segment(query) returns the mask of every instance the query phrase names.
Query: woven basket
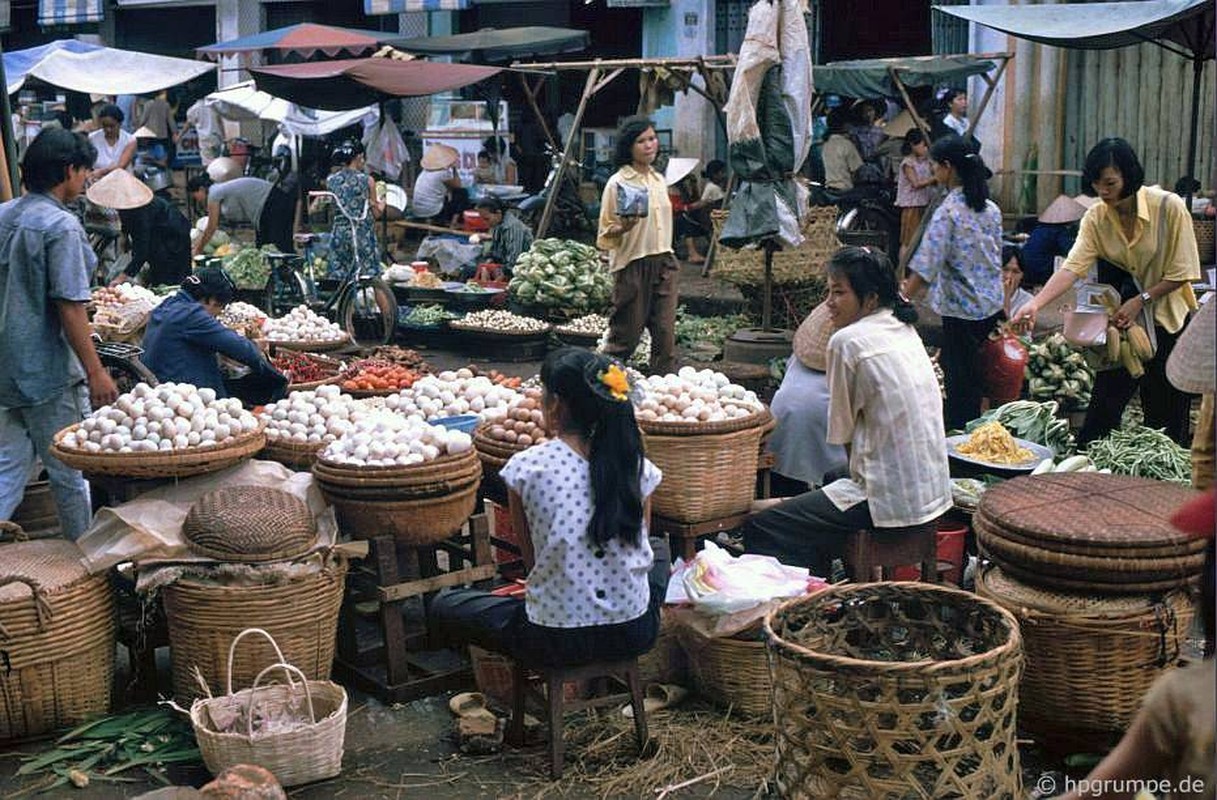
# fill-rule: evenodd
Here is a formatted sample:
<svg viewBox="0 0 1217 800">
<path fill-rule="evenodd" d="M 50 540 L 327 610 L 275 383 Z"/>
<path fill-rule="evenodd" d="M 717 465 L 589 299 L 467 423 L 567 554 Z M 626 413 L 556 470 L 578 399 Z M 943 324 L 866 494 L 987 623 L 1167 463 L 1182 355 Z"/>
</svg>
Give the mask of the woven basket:
<svg viewBox="0 0 1217 800">
<path fill-rule="evenodd" d="M 1017 689 L 1022 663 L 1021 638 L 1016 620 L 1001 607 L 963 591 L 919 583 L 846 584 L 785 603 L 766 618 L 765 627 L 773 685 L 773 711 L 777 732 L 777 788 L 784 798 L 856 797 L 871 800 L 960 797 L 1011 800 L 1022 797 L 1016 730 Z"/>
<path fill-rule="evenodd" d="M 772 420 L 772 415 L 766 408 L 751 415 L 710 422 L 676 422 L 638 419 L 639 428 L 646 434 L 662 436 L 696 436 L 728 433 L 751 428 L 760 428 L 764 434 L 767 427 Z"/>
<path fill-rule="evenodd" d="M 677 625 L 677 638 L 687 658 L 687 663 L 694 687 L 702 697 L 741 716 L 756 718 L 768 717 L 772 713 L 771 682 L 766 658 L 764 642 L 759 639 L 728 637 L 707 638 L 684 625 Z"/>
<path fill-rule="evenodd" d="M 327 680 L 310 680 L 295 666 L 277 661 L 259 672 L 252 687 L 233 693 L 230 682 L 226 696 L 196 700 L 191 706 L 190 717 L 204 762 L 213 776 L 237 764 L 256 764 L 270 771 L 282 786 L 289 787 L 333 777 L 340 773 L 344 746 L 348 700 L 345 689 Z M 253 732 L 254 708 L 269 716 L 282 709 L 303 708 L 312 723 L 284 732 Z M 221 717 L 242 710 L 247 724 L 243 731 L 219 732 L 213 722 L 213 714 Z M 229 647 L 229 678 L 237 642 L 248 632 L 264 633 L 278 651 L 276 642 L 264 631 L 254 628 L 242 632 Z M 283 671 L 288 683 L 268 685 L 262 680 L 275 671 Z"/>
<path fill-rule="evenodd" d="M 301 352 L 295 352 L 295 354 L 303 357 L 317 366 L 331 373 L 328 377 L 315 381 L 289 384 L 286 390 L 289 394 L 294 391 L 312 390 L 324 385 L 340 380 L 343 363 L 336 359 L 315 353 Z M 294 352 L 290 348 L 276 347 L 279 354 Z"/>
<path fill-rule="evenodd" d="M 639 679 L 643 686 L 655 683 L 685 685 L 688 677 L 689 669 L 688 661 L 678 633 L 679 623 L 666 609 L 661 609 L 659 633 L 652 649 L 638 657 Z"/>
<path fill-rule="evenodd" d="M 305 471 L 309 470 L 316 461 L 318 453 L 325 447 L 326 443 L 295 443 L 267 437 L 266 444 L 258 454 L 259 459 L 275 461 L 294 470 Z"/>
<path fill-rule="evenodd" d="M 762 427 L 755 425 L 749 428 L 728 433 L 691 435 L 655 435 L 647 433 L 643 436 L 647 457 L 661 469 L 664 478 L 653 494 L 653 513 L 681 522 L 694 523 L 747 512 L 754 497 Z"/>
<path fill-rule="evenodd" d="M 196 554 L 223 561 L 253 563 L 295 558 L 306 553 L 316 541 L 317 535 L 315 520 L 306 503 L 294 495 L 278 490 L 255 486 L 227 486 L 204 494 L 191 507 L 183 523 L 182 534 Z"/>
<path fill-rule="evenodd" d="M 333 660 L 338 617 L 348 563 L 339 557 L 310 575 L 258 586 L 220 585 L 187 578 L 172 583 L 162 591 L 169 626 L 174 693 L 179 704 L 198 698 L 200 689 L 192 674 L 197 666 L 213 693 L 221 691 L 225 684 L 224 654 L 238 634 L 252 625 L 268 631 L 281 644 L 286 660 L 298 666 L 310 679 L 327 680 Z M 274 652 L 264 644 L 252 647 L 234 662 L 230 678 L 237 688 L 249 688 L 260 669 L 276 660 Z"/>
<path fill-rule="evenodd" d="M 359 500 L 334 495 L 322 484 L 322 493 L 334 507 L 340 531 L 353 538 L 362 539 L 388 534 L 393 535 L 400 544 L 419 546 L 437 543 L 453 535 L 469 518 L 476 508 L 479 479 L 475 479 L 465 487 L 452 493 L 430 498 L 399 501 L 377 500 Z"/>
<path fill-rule="evenodd" d="M 1217 241 L 1217 220 L 1210 218 L 1201 219 L 1193 217 L 1193 226 L 1199 252 L 1200 263 L 1206 265 L 1217 263 L 1217 249 L 1215 245 Z"/>
<path fill-rule="evenodd" d="M 265 343 L 276 350 L 283 349 L 309 353 L 324 353 L 342 349 L 349 344 L 349 338 L 345 333 L 342 338 L 337 340 L 322 342 L 283 341 L 264 339 Z"/>
<path fill-rule="evenodd" d="M 96 475 L 131 478 L 160 478 L 187 477 L 215 472 L 235 465 L 250 458 L 264 447 L 266 439 L 262 429 L 243 434 L 226 445 L 202 449 L 198 448 L 152 453 L 93 453 L 60 447 L 59 443 L 66 434 L 79 428 L 78 423 L 55 434 L 50 453 L 64 463 L 89 475 Z"/>
<path fill-rule="evenodd" d="M 3 655 L 3 667 L 0 671 L 0 740 L 28 738 L 80 723 L 109 711 L 115 652 L 115 628 L 112 596 L 105 575 L 89 575 L 82 565 L 78 546 L 57 538 L 0 545 L 0 651 Z"/>
<path fill-rule="evenodd" d="M 1025 643 L 1026 667 L 1021 683 L 1019 716 L 1022 728 L 1050 744 L 1065 747 L 1125 730 L 1139 709 L 1142 698 L 1156 678 L 1174 666 L 1191 623 L 1194 609 L 1186 591 L 1158 595 L 1112 597 L 1041 589 L 1013 578 L 1000 568 L 992 567 L 976 572 L 976 592 L 1007 609 L 1018 619 Z"/>
<path fill-rule="evenodd" d="M 814 276 L 823 276 L 828 259 L 842 246 L 835 233 L 838 209 L 834 206 L 814 206 L 809 208 L 801 229 L 806 241 L 797 248 L 775 251 L 772 261 L 773 284 L 800 283 Z M 763 284 L 764 279 L 764 252 L 759 249 L 735 249 L 716 246 L 712 273 L 713 277 L 738 286 Z M 712 211 L 711 215 L 714 240 L 718 239 L 728 215 L 727 211 Z"/>
<path fill-rule="evenodd" d="M 419 465 L 386 467 L 354 467 L 330 463 L 320 459 L 313 465 L 313 473 L 319 484 L 336 496 L 383 496 L 389 499 L 406 499 L 428 497 L 462 488 L 480 475 L 480 471 L 477 453 L 471 449 L 463 453 L 442 456 Z"/>
</svg>

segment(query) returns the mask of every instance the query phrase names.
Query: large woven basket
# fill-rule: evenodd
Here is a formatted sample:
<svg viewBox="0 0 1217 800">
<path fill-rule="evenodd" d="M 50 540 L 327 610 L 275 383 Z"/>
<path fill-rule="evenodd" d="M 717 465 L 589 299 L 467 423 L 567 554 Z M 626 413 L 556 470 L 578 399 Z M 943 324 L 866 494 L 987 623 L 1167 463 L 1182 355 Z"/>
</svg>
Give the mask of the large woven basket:
<svg viewBox="0 0 1217 800">
<path fill-rule="evenodd" d="M 57 538 L 0 545 L 0 651 L 3 655 L 3 666 L 0 670 L 0 741 L 38 736 L 63 727 L 72 726 L 109 711 L 115 652 L 115 628 L 112 596 L 105 575 L 89 575 L 82 565 L 80 549 L 74 544 Z"/>
<path fill-rule="evenodd" d="M 1175 666 L 1193 616 L 1193 606 L 1186 591 L 1140 596 L 1102 596 L 1038 588 L 1011 577 L 1000 568 L 990 567 L 976 574 L 976 592 L 1007 609 L 1018 619 L 1023 635 L 1027 664 L 1020 688 L 1020 721 L 1022 728 L 1055 748 L 1068 749 L 1075 744 L 1095 741 L 1124 731 L 1141 705 L 1142 697 L 1157 677 Z"/>
<path fill-rule="evenodd" d="M 741 716 L 755 718 L 767 717 L 772 713 L 771 680 L 765 652 L 765 643 L 758 638 L 742 634 L 736 637 L 706 637 L 683 625 L 677 625 L 677 634 L 679 642 L 687 657 L 688 668 L 697 692 L 704 698 Z"/>
<path fill-rule="evenodd" d="M 179 478 L 215 472 L 235 465 L 251 457 L 265 446 L 265 437 L 261 425 L 257 430 L 242 434 L 226 445 L 207 448 L 192 448 L 152 453 L 94 453 L 61 447 L 59 443 L 66 434 L 77 429 L 80 425 L 73 425 L 55 434 L 50 453 L 62 462 L 89 475 L 132 478 Z"/>
<path fill-rule="evenodd" d="M 282 786 L 289 787 L 333 777 L 340 773 L 344 746 L 348 699 L 343 687 L 326 680 L 309 680 L 296 666 L 275 661 L 259 672 L 251 688 L 233 692 L 230 681 L 225 696 L 195 700 L 191 707 L 190 717 L 204 762 L 213 775 L 238 764 L 256 764 L 270 771 Z M 309 723 L 282 732 L 253 730 L 255 707 L 270 717 L 287 709 L 307 711 Z M 226 731 L 216 730 L 215 717 L 226 718 L 244 711 L 245 726 Z M 254 628 L 241 632 L 229 648 L 229 678 L 237 642 L 247 634 L 256 632 L 266 636 L 277 652 L 277 645 L 267 632 Z M 286 684 L 268 684 L 263 680 L 277 671 L 286 675 Z"/>
<path fill-rule="evenodd" d="M 814 206 L 809 208 L 801 229 L 806 241 L 797 248 L 777 250 L 774 254 L 772 264 L 773 283 L 777 284 L 802 283 L 815 276 L 823 276 L 828 258 L 842 246 L 836 235 L 836 220 L 838 211 L 835 206 Z M 764 252 L 760 249 L 734 249 L 723 246 L 716 246 L 712 274 L 716 278 L 737 285 L 761 285 L 764 280 Z M 714 239 L 718 239 L 728 215 L 725 211 L 711 212 Z"/>
<path fill-rule="evenodd" d="M 365 539 L 383 535 L 393 535 L 399 543 L 414 546 L 422 546 L 439 542 L 456 533 L 476 510 L 479 477 L 457 491 L 428 498 L 398 501 L 386 500 L 358 500 L 332 494 L 323 484 L 322 491 L 327 500 L 333 505 L 340 530 L 351 538 Z"/>
<path fill-rule="evenodd" d="M 283 349 L 309 353 L 323 353 L 339 350 L 349 345 L 349 337 L 344 333 L 342 338 L 328 341 L 316 342 L 276 340 L 262 340 L 276 350 Z"/>
<path fill-rule="evenodd" d="M 664 478 L 652 496 L 653 513 L 681 522 L 694 523 L 747 512 L 755 495 L 755 485 L 762 431 L 759 414 L 758 419 L 752 427 L 731 432 L 690 435 L 657 435 L 644 432 L 643 436 L 647 457 L 661 469 Z"/>
<path fill-rule="evenodd" d="M 303 471 L 308 471 L 314 464 L 320 451 L 326 447 L 326 443 L 302 443 L 292 442 L 267 437 L 266 444 L 258 454 L 259 459 L 275 461 L 294 470 Z"/>
<path fill-rule="evenodd" d="M 223 561 L 253 563 L 294 558 L 307 553 L 317 539 L 316 525 L 312 513 L 304 501 L 290 493 L 258 486 L 226 486 L 203 495 L 191 507 L 183 524 L 182 533 L 192 551 L 200 555 Z"/>
<path fill-rule="evenodd" d="M 222 585 L 188 578 L 177 581 L 162 590 L 170 636 L 174 694 L 179 704 L 193 700 L 201 691 L 192 674 L 197 666 L 213 693 L 218 693 L 226 685 L 224 655 L 237 635 L 252 625 L 268 631 L 280 643 L 285 659 L 299 667 L 311 679 L 328 679 L 334 655 L 338 617 L 348 563 L 339 557 L 315 571 L 300 577 L 255 586 Z M 275 654 L 265 643 L 256 643 L 234 661 L 231 680 L 237 688 L 248 688 L 261 668 L 276 661 Z"/>
<path fill-rule="evenodd" d="M 766 618 L 765 627 L 773 685 L 773 711 L 777 732 L 777 785 L 780 796 L 791 798 L 985 798 L 1011 800 L 1022 797 L 1016 734 L 1017 689 L 1022 663 L 1021 638 L 1016 620 L 999 606 L 963 591 L 919 582 L 840 585 L 784 604 Z"/>
<path fill-rule="evenodd" d="M 1200 263 L 1207 266 L 1217 262 L 1217 220 L 1210 218 L 1202 219 L 1193 217 L 1193 226 L 1199 252 Z"/>
</svg>

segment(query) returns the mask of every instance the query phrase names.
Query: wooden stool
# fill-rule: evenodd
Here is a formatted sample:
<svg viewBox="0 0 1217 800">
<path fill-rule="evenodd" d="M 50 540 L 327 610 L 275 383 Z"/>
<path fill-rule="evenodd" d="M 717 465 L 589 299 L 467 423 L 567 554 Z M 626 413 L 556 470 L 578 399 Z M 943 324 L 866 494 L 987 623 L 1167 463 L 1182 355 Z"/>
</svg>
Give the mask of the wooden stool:
<svg viewBox="0 0 1217 800">
<path fill-rule="evenodd" d="M 881 580 L 891 580 L 896 567 L 907 565 L 919 565 L 922 582 L 938 583 L 937 558 L 937 519 L 919 525 L 896 528 L 872 528 L 855 531 L 847 536 L 843 558 L 852 582 L 868 582 L 874 580 L 875 569 L 879 570 Z"/>
<path fill-rule="evenodd" d="M 552 777 L 555 781 L 561 778 L 564 766 L 564 752 L 563 733 L 565 711 L 574 711 L 586 708 L 620 704 L 628 700 L 633 708 L 635 727 L 640 753 L 645 748 L 648 738 L 643 692 L 639 675 L 638 662 L 635 658 L 616 662 L 600 662 L 576 667 L 533 669 L 516 662 L 513 677 L 513 710 L 507 733 L 508 741 L 515 743 L 523 741 L 525 706 L 529 688 L 529 673 L 538 673 L 545 684 L 545 695 L 542 701 L 548 711 L 549 745 Z M 564 702 L 564 686 L 569 682 L 587 681 L 608 678 L 615 678 L 628 686 L 628 693 L 620 693 L 568 702 Z"/>
<path fill-rule="evenodd" d="M 668 537 L 671 548 L 671 555 L 673 559 L 680 557 L 687 561 L 695 557 L 702 538 L 722 532 L 740 528 L 750 515 L 749 510 L 741 513 L 696 523 L 685 523 L 652 513 L 650 528 L 651 535 Z"/>
</svg>

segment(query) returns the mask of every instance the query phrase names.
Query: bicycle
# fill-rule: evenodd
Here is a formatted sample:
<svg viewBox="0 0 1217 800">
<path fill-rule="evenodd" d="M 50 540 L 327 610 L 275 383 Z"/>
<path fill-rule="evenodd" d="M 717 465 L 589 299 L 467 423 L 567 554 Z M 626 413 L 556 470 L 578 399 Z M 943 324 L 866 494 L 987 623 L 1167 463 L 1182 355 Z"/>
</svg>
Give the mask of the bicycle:
<svg viewBox="0 0 1217 800">
<path fill-rule="evenodd" d="M 144 352 L 142 348 L 128 343 L 110 342 L 103 341 L 94 335 L 94 347 L 102 364 L 115 382 L 120 394 L 130 392 L 137 384 L 142 382 L 155 387 L 158 383 L 156 376 L 138 358 Z"/>
</svg>

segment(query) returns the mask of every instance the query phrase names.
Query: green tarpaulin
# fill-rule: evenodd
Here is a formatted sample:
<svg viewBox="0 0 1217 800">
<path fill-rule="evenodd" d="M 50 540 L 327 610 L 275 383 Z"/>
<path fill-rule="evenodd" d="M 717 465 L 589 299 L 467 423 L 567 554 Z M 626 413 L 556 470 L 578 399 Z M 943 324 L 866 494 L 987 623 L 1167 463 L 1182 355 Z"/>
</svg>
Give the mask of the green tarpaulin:
<svg viewBox="0 0 1217 800">
<path fill-rule="evenodd" d="M 815 67 L 815 88 L 818 94 L 835 94 L 857 98 L 899 97 L 899 91 L 892 79 L 892 71 L 896 72 L 901 83 L 908 87 L 952 85 L 964 86 L 968 77 L 990 72 L 998 66 L 994 61 L 976 56 L 960 55 L 893 58 L 841 61 Z"/>
</svg>

